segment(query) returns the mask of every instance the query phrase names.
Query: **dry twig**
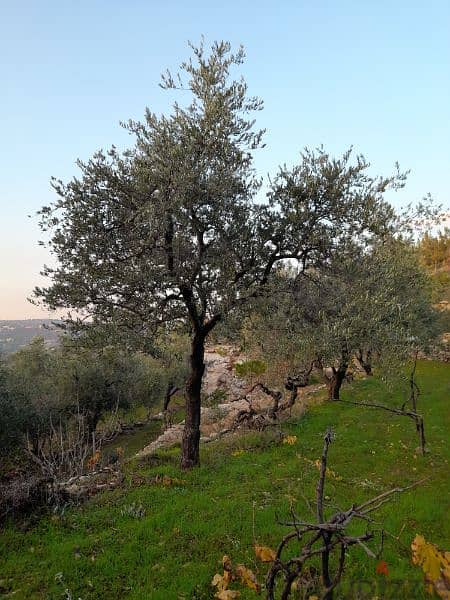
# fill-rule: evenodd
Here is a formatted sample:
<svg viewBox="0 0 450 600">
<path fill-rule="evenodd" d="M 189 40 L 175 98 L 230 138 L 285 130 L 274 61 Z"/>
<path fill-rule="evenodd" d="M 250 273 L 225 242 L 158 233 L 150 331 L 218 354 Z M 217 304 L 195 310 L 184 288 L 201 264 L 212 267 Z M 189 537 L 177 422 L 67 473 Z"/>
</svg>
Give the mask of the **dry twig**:
<svg viewBox="0 0 450 600">
<path fill-rule="evenodd" d="M 266 577 L 267 600 L 274 600 L 278 585 L 281 600 L 286 600 L 290 597 L 295 581 L 300 581 L 305 572 L 305 563 L 314 557 L 320 556 L 321 562 L 321 575 L 323 586 L 322 600 L 332 600 L 334 590 L 340 581 L 344 571 L 346 550 L 353 545 L 359 545 L 371 559 L 379 557 L 383 548 L 384 530 L 380 531 L 380 547 L 375 553 L 366 543 L 374 538 L 377 532 L 367 529 L 362 535 L 350 535 L 345 531 L 353 519 L 359 519 L 368 523 L 372 521 L 369 515 L 397 494 L 413 488 L 425 481 L 425 479 L 403 487 L 396 487 L 382 493 L 359 505 L 354 504 L 344 511 L 339 511 L 326 520 L 324 513 L 324 491 L 327 468 L 328 449 L 334 437 L 329 429 L 325 435 L 320 467 L 320 474 L 316 489 L 316 507 L 317 523 L 309 523 L 298 518 L 292 510 L 292 520 L 281 524 L 295 528 L 285 535 L 278 546 L 275 559 Z M 301 542 L 300 552 L 295 556 L 289 551 L 290 558 L 284 558 L 284 554 L 293 542 Z M 331 570 L 330 557 L 337 552 L 337 565 L 333 574 Z"/>
</svg>

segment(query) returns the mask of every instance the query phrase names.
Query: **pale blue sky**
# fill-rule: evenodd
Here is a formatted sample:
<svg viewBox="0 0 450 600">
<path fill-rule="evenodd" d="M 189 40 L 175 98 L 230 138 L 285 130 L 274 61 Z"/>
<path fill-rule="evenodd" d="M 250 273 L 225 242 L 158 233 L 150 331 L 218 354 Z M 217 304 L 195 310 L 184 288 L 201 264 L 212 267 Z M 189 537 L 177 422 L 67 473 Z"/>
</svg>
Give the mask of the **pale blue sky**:
<svg viewBox="0 0 450 600">
<path fill-rule="evenodd" d="M 36 244 L 40 236 L 36 219 L 26 218 L 54 197 L 48 182 L 51 175 L 66 179 L 75 174 L 75 158 L 88 158 L 96 149 L 113 144 L 124 147 L 130 140 L 118 121 L 142 117 L 145 105 L 157 112 L 168 112 L 172 97 L 158 87 L 160 73 L 167 67 L 174 69 L 189 55 L 186 41 L 225 39 L 245 46 L 247 58 L 242 70 L 252 93 L 265 99 L 265 110 L 258 115 L 258 125 L 267 128 L 267 148 L 257 154 L 256 165 L 261 174 L 274 171 L 281 162 L 293 163 L 302 147 L 322 145 L 333 153 L 341 153 L 351 144 L 371 161 L 374 172 L 389 173 L 395 161 L 412 170 L 407 188 L 391 200 L 397 205 L 420 200 L 428 191 L 450 210 L 450 197 L 448 181 L 450 157 L 450 0 L 309 0 L 247 1 L 103 0 L 15 1 L 0 0 L 0 168 L 0 319 L 47 315 L 26 302 L 26 297 L 39 280 L 38 272 L 49 255 Z"/>
</svg>

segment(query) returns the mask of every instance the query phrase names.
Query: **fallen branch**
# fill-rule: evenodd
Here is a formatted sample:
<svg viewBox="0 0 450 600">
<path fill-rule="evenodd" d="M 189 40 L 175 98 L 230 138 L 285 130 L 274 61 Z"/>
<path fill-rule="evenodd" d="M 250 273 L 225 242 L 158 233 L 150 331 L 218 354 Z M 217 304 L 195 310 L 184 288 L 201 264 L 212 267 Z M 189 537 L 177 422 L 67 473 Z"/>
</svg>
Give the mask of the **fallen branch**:
<svg viewBox="0 0 450 600">
<path fill-rule="evenodd" d="M 113 489 L 118 486 L 123 482 L 124 476 L 122 472 L 109 467 L 105 467 L 89 474 L 71 477 L 67 481 L 49 484 L 49 489 L 56 497 L 74 500 L 78 500 L 87 496 L 97 493 L 106 489 Z"/>
</svg>

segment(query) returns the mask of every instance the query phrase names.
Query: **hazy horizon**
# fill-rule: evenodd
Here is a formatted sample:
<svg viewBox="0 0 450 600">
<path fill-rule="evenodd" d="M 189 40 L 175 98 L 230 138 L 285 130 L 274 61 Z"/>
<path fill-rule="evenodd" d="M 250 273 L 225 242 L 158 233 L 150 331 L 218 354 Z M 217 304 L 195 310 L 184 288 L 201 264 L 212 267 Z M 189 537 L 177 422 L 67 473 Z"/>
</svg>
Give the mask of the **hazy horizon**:
<svg viewBox="0 0 450 600">
<path fill-rule="evenodd" d="M 265 100 L 265 110 L 257 116 L 257 126 L 267 128 L 266 148 L 254 157 L 259 174 L 274 173 L 279 163 L 294 163 L 302 147 L 322 145 L 333 154 L 340 154 L 351 145 L 371 162 L 374 173 L 390 174 L 397 159 L 402 169 L 412 169 L 406 189 L 388 198 L 397 206 L 420 201 L 428 192 L 450 211 L 447 172 L 450 155 L 450 3 L 445 1 L 360 3 L 356 0 L 316 3 L 298 1 L 243 3 L 235 0 L 213 8 L 207 1 L 151 3 L 135 0 L 129 3 L 95 2 L 59 3 L 55 1 L 31 2 L 3 3 L 0 45 L 4 92 L 0 99 L 2 126 L 0 198 L 1 211 L 0 242 L 0 319 L 56 318 L 55 314 L 26 302 L 35 285 L 43 285 L 39 272 L 50 258 L 47 250 L 37 244 L 41 237 L 35 212 L 56 198 L 48 183 L 52 175 L 67 180 L 76 174 L 75 159 L 88 159 L 97 149 L 115 144 L 121 149 L 132 142 L 118 121 L 143 118 L 145 106 L 158 113 L 168 113 L 175 96 L 158 88 L 161 73 L 168 67 L 173 70 L 190 55 L 186 41 L 198 42 L 204 33 L 207 44 L 217 39 L 229 40 L 235 48 L 242 42 L 248 56 L 241 70 L 249 86 L 249 93 Z"/>
</svg>

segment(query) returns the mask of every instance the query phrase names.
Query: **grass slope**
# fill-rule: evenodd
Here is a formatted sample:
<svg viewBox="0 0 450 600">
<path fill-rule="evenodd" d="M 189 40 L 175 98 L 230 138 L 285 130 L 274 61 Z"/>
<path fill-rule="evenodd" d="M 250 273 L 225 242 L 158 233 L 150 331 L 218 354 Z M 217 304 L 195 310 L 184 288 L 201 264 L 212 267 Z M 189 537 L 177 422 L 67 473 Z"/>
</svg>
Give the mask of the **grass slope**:
<svg viewBox="0 0 450 600">
<path fill-rule="evenodd" d="M 210 582 L 224 554 L 252 568 L 262 582 L 267 568 L 256 562 L 253 551 L 253 511 L 256 540 L 261 544 L 275 547 L 287 528 L 277 524 L 277 517 L 287 516 L 291 505 L 305 520 L 315 520 L 309 505 L 313 506 L 318 471 L 310 462 L 320 457 L 323 433 L 330 424 L 337 434 L 329 455 L 329 466 L 341 479 L 327 479 L 328 512 L 370 498 L 385 489 L 431 476 L 425 484 L 400 496 L 377 513 L 377 517 L 397 539 L 387 538 L 383 556 L 389 567 L 389 581 L 398 580 L 405 587 L 388 586 L 382 594 L 373 587 L 383 582 L 383 576 L 375 574 L 376 561 L 369 559 L 361 548 L 352 549 L 347 559 L 346 582 L 368 580 L 374 591 L 357 596 L 345 588 L 338 596 L 345 598 L 426 598 L 420 570 L 410 564 L 410 543 L 417 532 L 448 550 L 450 536 L 448 510 L 449 410 L 450 374 L 448 365 L 423 361 L 418 368 L 418 381 L 423 392 L 419 402 L 425 418 L 426 432 L 431 452 L 424 457 L 414 454 L 417 443 L 414 425 L 410 420 L 381 411 L 336 403 L 314 404 L 303 417 L 283 425 L 283 433 L 298 436 L 295 445 L 281 444 L 276 432 L 252 433 L 209 444 L 202 449 L 202 467 L 182 475 L 178 469 L 178 450 L 165 451 L 144 464 L 128 464 L 127 484 L 123 488 L 97 496 L 81 506 L 67 509 L 63 515 L 44 516 L 25 530 L 11 523 L 0 535 L 0 585 L 5 597 L 29 599 L 42 598 L 165 600 L 177 599 L 204 600 L 213 596 Z M 356 382 L 344 390 L 343 399 L 381 401 L 399 405 L 403 398 L 401 390 L 389 391 L 374 378 Z M 143 517 L 123 516 L 120 511 L 134 502 L 142 504 L 147 514 Z M 178 479 L 169 487 L 151 482 L 155 475 L 165 475 Z M 254 592 L 241 589 L 241 598 L 255 598 Z"/>
</svg>

